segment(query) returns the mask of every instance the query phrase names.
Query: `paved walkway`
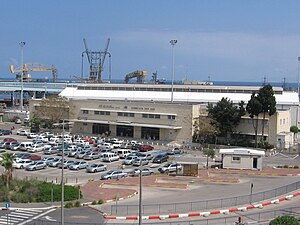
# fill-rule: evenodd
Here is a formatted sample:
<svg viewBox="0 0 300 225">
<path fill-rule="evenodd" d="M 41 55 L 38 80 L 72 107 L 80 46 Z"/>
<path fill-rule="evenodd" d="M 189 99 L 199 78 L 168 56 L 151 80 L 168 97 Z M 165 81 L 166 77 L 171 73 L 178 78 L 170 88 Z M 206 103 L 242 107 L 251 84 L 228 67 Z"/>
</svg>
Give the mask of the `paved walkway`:
<svg viewBox="0 0 300 225">
<path fill-rule="evenodd" d="M 282 169 L 266 168 L 261 171 L 238 170 L 208 169 L 210 170 L 203 169 L 199 170 L 199 174 L 198 177 L 179 176 L 175 176 L 175 174 L 165 175 L 158 175 L 143 177 L 142 183 L 143 187 L 161 188 L 176 189 L 187 189 L 191 183 L 239 183 L 239 179 L 229 175 L 243 175 L 266 176 L 295 176 L 300 174 L 300 169 Z M 139 177 L 129 177 L 116 180 L 110 180 L 90 181 L 86 184 L 81 187 L 81 190 L 83 194 L 85 201 L 103 200 L 104 202 L 108 202 L 113 200 L 117 197 L 119 199 L 125 199 L 134 196 L 137 192 L 139 184 Z M 132 187 L 131 189 L 125 187 Z M 116 188 L 112 188 L 113 185 Z"/>
</svg>

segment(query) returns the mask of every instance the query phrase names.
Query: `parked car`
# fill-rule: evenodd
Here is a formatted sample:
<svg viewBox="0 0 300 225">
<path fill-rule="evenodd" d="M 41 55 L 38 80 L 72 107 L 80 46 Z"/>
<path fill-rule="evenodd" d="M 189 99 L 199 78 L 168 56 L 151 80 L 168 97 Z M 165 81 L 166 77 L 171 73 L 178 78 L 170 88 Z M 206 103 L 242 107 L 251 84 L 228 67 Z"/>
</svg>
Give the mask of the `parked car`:
<svg viewBox="0 0 300 225">
<path fill-rule="evenodd" d="M 27 134 L 27 136 L 28 139 L 33 139 L 37 137 L 38 135 L 35 133 L 31 133 L 33 132 Z"/>
<path fill-rule="evenodd" d="M 107 162 L 118 161 L 119 159 L 119 157 L 116 153 L 110 152 L 106 153 L 105 152 L 102 156 L 101 154 L 101 160 L 105 162 Z"/>
<path fill-rule="evenodd" d="M 68 166 L 70 167 L 67 167 L 71 170 L 75 170 L 86 169 L 88 165 L 89 164 L 85 161 L 76 161 L 72 164 Z"/>
<path fill-rule="evenodd" d="M 80 151 L 76 153 L 75 156 L 76 159 L 83 159 L 84 155 L 88 152 L 84 151 Z"/>
<path fill-rule="evenodd" d="M 63 165 L 64 167 L 65 168 L 70 168 L 68 167 L 76 161 L 73 160 L 64 160 L 64 163 L 60 162 L 57 166 L 58 168 L 62 168 Z"/>
<path fill-rule="evenodd" d="M 152 162 L 155 163 L 160 163 L 167 162 L 169 157 L 168 155 L 164 154 L 160 154 L 154 157 Z"/>
<path fill-rule="evenodd" d="M 132 165 L 135 166 L 143 166 L 149 164 L 149 161 L 145 158 L 137 158 L 133 160 Z"/>
<path fill-rule="evenodd" d="M 71 157 L 75 157 L 77 153 L 78 153 L 83 150 L 80 149 L 82 148 L 74 148 L 76 149 L 71 149 L 71 151 L 70 151 L 68 156 Z"/>
<path fill-rule="evenodd" d="M 172 147 L 174 148 L 170 148 L 167 150 L 167 154 L 169 155 L 180 154 L 183 152 L 177 147 Z"/>
<path fill-rule="evenodd" d="M 60 148 L 58 147 L 49 147 L 51 148 L 47 148 L 43 150 L 44 154 L 48 155 L 53 154 L 57 154 L 57 153 Z"/>
<path fill-rule="evenodd" d="M 124 178 L 128 176 L 129 175 L 125 172 L 121 170 L 112 170 L 108 172 L 101 175 L 100 179 L 102 180 L 115 179 Z"/>
<path fill-rule="evenodd" d="M 47 165 L 50 167 L 57 167 L 58 165 L 62 160 L 62 158 L 55 158 L 55 159 L 48 163 Z"/>
<path fill-rule="evenodd" d="M 158 168 L 158 170 L 160 173 L 164 173 L 175 172 L 182 170 L 182 166 L 180 164 L 174 163 L 168 163 L 164 165 L 163 166 Z"/>
<path fill-rule="evenodd" d="M 54 157 L 43 157 L 45 158 L 40 159 L 46 163 L 46 165 L 47 165 L 51 162 L 57 158 Z"/>
<path fill-rule="evenodd" d="M 107 165 L 106 165 L 99 163 L 95 163 L 90 165 L 86 168 L 86 172 L 89 172 L 94 173 L 103 171 L 107 170 Z"/>
<path fill-rule="evenodd" d="M 36 161 L 31 163 L 25 167 L 25 170 L 32 171 L 41 169 L 45 169 L 47 166 L 45 162 L 43 161 Z"/>
<path fill-rule="evenodd" d="M 0 130 L 0 135 L 11 135 L 12 133 L 12 131 L 10 130 Z"/>
<path fill-rule="evenodd" d="M 44 145 L 42 144 L 33 144 L 32 147 L 27 150 L 29 152 L 38 152 L 43 151 L 44 147 Z"/>
<path fill-rule="evenodd" d="M 131 155 L 128 156 L 124 159 L 126 160 L 123 160 L 122 164 L 127 165 L 131 165 L 135 158 L 136 160 L 137 156 Z"/>
<path fill-rule="evenodd" d="M 15 120 L 15 124 L 21 124 L 22 122 L 22 120 L 18 118 Z"/>
<path fill-rule="evenodd" d="M 83 157 L 83 159 L 88 160 L 100 159 L 99 158 L 99 153 L 95 152 L 87 152 Z"/>
<path fill-rule="evenodd" d="M 148 168 L 143 168 L 142 171 L 142 176 L 144 176 L 153 175 L 154 173 L 154 171 Z M 131 171 L 127 173 L 131 176 L 139 176 L 140 174 L 140 169 L 136 168 Z"/>
<path fill-rule="evenodd" d="M 13 138 L 4 138 L 3 141 L 4 142 L 6 143 L 11 142 L 17 142 L 17 140 Z"/>
<path fill-rule="evenodd" d="M 17 135 L 23 136 L 27 136 L 28 133 L 31 133 L 27 130 L 23 129 L 19 129 L 18 131 L 17 129 Z"/>
<path fill-rule="evenodd" d="M 13 150 L 13 147 L 18 146 L 21 144 L 18 142 L 5 142 L 5 149 L 8 149 Z"/>
<path fill-rule="evenodd" d="M 13 162 L 12 167 L 18 169 L 22 169 L 26 167 L 28 165 L 32 163 L 32 161 L 27 159 L 23 159 L 25 160 L 19 160 L 18 162 L 16 161 Z"/>
</svg>

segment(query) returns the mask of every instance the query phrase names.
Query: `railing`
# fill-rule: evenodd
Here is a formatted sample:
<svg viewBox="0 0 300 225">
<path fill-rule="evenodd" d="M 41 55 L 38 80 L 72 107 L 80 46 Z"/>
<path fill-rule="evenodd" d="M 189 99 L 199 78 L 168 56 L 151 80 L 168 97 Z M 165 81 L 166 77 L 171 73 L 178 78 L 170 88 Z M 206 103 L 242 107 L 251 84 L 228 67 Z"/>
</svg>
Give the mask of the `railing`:
<svg viewBox="0 0 300 225">
<path fill-rule="evenodd" d="M 243 224 L 267 225 L 270 221 L 279 216 L 288 215 L 293 216 L 299 219 L 300 213 L 300 207 L 292 207 L 290 208 L 281 209 L 277 210 L 273 210 L 257 213 L 247 214 L 249 213 L 244 213 L 240 215 L 243 219 Z M 234 225 L 237 221 L 238 215 L 232 216 L 225 216 L 225 214 L 223 218 L 215 218 L 211 219 L 203 218 L 196 220 L 172 219 L 172 221 L 166 222 L 159 222 L 143 221 L 143 225 L 202 225 Z M 100 225 L 104 224 L 117 225 L 124 225 L 122 224 L 130 225 L 134 225 L 138 224 L 138 221 L 131 221 L 133 222 L 126 221 L 126 223 L 119 222 L 114 223 L 113 221 L 103 221 L 98 223 L 71 221 L 66 220 L 63 224 L 82 225 Z M 54 222 L 47 220 L 43 219 L 40 219 L 30 222 L 30 224 L 35 225 L 57 225 L 61 224 L 59 220 Z"/>
<path fill-rule="evenodd" d="M 271 199 L 288 193 L 296 190 L 300 189 L 300 181 L 293 183 L 288 185 L 265 191 L 252 194 L 226 198 L 220 199 L 203 200 L 199 201 L 187 202 L 174 203 L 162 204 L 142 204 L 142 214 L 145 215 L 157 214 L 176 213 L 180 213 L 193 212 L 202 210 L 217 209 L 248 204 L 255 202 L 259 202 L 267 199 Z M 110 205 L 110 214 L 112 215 L 118 212 L 118 216 L 127 215 L 138 215 L 138 205 L 123 205 L 120 204 L 116 205 Z"/>
</svg>

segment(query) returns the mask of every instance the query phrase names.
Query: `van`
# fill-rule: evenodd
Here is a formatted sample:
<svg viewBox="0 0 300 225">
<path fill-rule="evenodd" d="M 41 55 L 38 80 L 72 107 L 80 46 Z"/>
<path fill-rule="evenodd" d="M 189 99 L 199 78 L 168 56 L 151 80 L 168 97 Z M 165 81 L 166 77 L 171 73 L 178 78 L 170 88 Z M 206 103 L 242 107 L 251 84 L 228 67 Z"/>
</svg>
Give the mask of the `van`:
<svg viewBox="0 0 300 225">
<path fill-rule="evenodd" d="M 28 149 L 32 148 L 33 144 L 33 142 L 21 142 L 19 148 L 19 150 L 23 151 L 27 151 Z"/>
<path fill-rule="evenodd" d="M 106 152 L 108 153 L 103 153 L 101 156 L 101 158 L 103 162 L 107 162 L 118 161 L 120 157 L 115 153 L 111 152 Z"/>
<path fill-rule="evenodd" d="M 131 151 L 128 149 L 115 149 L 114 152 L 116 152 L 119 156 L 121 159 L 125 159 L 130 153 L 131 155 Z"/>
</svg>

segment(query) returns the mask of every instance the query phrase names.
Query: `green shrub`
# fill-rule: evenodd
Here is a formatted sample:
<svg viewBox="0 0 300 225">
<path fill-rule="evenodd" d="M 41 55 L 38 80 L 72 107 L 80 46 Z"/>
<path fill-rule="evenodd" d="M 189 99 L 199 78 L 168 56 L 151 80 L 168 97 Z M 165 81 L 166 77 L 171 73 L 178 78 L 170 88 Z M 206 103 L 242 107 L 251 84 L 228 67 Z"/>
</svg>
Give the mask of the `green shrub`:
<svg viewBox="0 0 300 225">
<path fill-rule="evenodd" d="M 292 216 L 280 216 L 270 222 L 269 225 L 298 225 L 300 224 L 296 218 Z"/>
<path fill-rule="evenodd" d="M 101 199 L 99 199 L 98 202 L 98 204 L 103 204 L 105 202 Z"/>
<path fill-rule="evenodd" d="M 92 203 L 92 205 L 97 205 L 97 201 L 94 200 Z"/>
<path fill-rule="evenodd" d="M 289 166 L 288 165 L 284 165 L 283 168 L 289 168 Z"/>
<path fill-rule="evenodd" d="M 69 202 L 65 204 L 65 208 L 72 208 L 74 206 L 72 202 Z"/>
<path fill-rule="evenodd" d="M 75 201 L 74 206 L 75 207 L 80 207 L 81 205 L 80 201 Z"/>
<path fill-rule="evenodd" d="M 296 165 L 295 164 L 294 169 L 299 169 L 299 167 L 300 166 Z"/>
</svg>

